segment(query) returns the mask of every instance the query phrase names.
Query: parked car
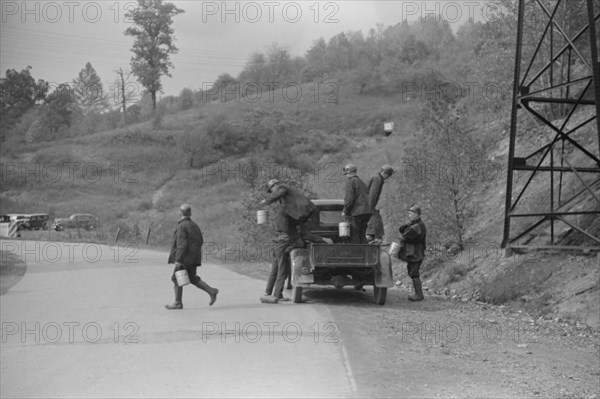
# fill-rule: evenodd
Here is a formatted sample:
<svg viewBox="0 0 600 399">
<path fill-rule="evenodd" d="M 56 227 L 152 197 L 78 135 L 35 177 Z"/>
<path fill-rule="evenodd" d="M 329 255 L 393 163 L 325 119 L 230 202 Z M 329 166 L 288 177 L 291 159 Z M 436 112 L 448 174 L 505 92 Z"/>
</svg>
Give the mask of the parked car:
<svg viewBox="0 0 600 399">
<path fill-rule="evenodd" d="M 9 223 L 10 221 L 10 216 L 6 215 L 0 215 L 0 223 Z"/>
<path fill-rule="evenodd" d="M 59 218 L 55 219 L 52 226 L 54 230 L 59 231 L 63 231 L 64 229 L 75 228 L 84 229 L 88 231 L 93 229 L 97 227 L 98 223 L 98 219 L 94 215 L 88 214 L 74 214 L 67 218 Z"/>
<path fill-rule="evenodd" d="M 311 287 L 315 285 L 332 285 L 340 289 L 346 286 L 360 287 L 372 285 L 375 302 L 380 305 L 384 305 L 387 295 L 387 289 L 393 286 L 390 254 L 379 244 L 355 244 L 347 243 L 347 239 L 339 236 L 338 223 L 345 221 L 341 215 L 344 205 L 344 199 L 321 199 L 312 201 L 316 206 L 319 212 L 309 221 L 307 226 L 310 233 L 317 235 L 330 240 L 333 244 L 322 244 L 312 243 L 306 248 L 292 250 L 290 254 L 292 266 L 292 297 L 294 304 L 302 301 L 303 288 Z"/>
<path fill-rule="evenodd" d="M 45 230 L 48 228 L 49 220 L 49 214 L 29 214 L 29 220 L 23 223 L 23 227 L 29 230 L 37 230 L 41 229 Z"/>
</svg>

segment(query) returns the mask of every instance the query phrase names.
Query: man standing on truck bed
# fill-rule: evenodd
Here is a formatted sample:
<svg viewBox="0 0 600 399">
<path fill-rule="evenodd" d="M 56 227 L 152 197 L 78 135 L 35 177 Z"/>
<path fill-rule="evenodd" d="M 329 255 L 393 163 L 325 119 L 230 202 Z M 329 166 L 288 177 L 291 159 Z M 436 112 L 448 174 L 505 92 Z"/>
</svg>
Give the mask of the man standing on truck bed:
<svg viewBox="0 0 600 399">
<path fill-rule="evenodd" d="M 280 301 L 290 300 L 282 296 L 285 280 L 290 269 L 290 259 L 289 252 L 296 247 L 300 247 L 304 245 L 301 239 L 304 231 L 304 226 L 316 209 L 315 205 L 303 194 L 297 189 L 286 184 L 281 183 L 275 179 L 271 179 L 267 185 L 267 191 L 271 195 L 260 203 L 268 205 L 278 201 L 282 204 L 277 219 L 277 224 L 278 236 L 276 240 L 275 253 L 275 259 L 277 266 L 277 276 L 273 285 L 272 281 L 268 283 L 266 294 L 272 293 L 270 296 L 266 295 L 260 301 L 271 303 L 276 303 Z"/>
<path fill-rule="evenodd" d="M 369 192 L 367 187 L 363 181 L 357 175 L 357 167 L 352 164 L 347 164 L 343 169 L 343 174 L 348 178 L 345 184 L 344 207 L 342 213 L 342 217 L 347 217 L 350 222 L 350 242 L 355 244 L 366 243 L 366 235 L 367 225 L 371 215 L 371 207 L 369 203 Z"/>
<path fill-rule="evenodd" d="M 415 294 L 407 298 L 411 301 L 420 301 L 424 299 L 419 270 L 425 255 L 426 245 L 426 227 L 421 218 L 421 211 L 420 207 L 414 205 L 409 208 L 409 222 L 399 227 L 401 248 L 399 252 L 399 258 L 407 263 L 407 271 L 412 280 Z"/>
<path fill-rule="evenodd" d="M 372 177 L 368 184 L 369 196 L 369 201 L 371 208 L 372 214 L 368 222 L 366 234 L 369 242 L 376 240 L 381 243 L 384 235 L 384 227 L 382 218 L 378 209 L 376 209 L 385 182 L 393 173 L 393 168 L 387 164 L 382 166 L 376 176 Z"/>
</svg>

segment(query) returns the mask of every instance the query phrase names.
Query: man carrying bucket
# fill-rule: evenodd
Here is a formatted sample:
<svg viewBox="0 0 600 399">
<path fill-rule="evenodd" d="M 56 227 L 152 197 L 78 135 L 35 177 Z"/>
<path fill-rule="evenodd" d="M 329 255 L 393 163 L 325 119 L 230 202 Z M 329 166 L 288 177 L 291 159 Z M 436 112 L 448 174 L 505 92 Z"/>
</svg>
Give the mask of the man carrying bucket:
<svg viewBox="0 0 600 399">
<path fill-rule="evenodd" d="M 348 178 L 345 184 L 344 207 L 342 213 L 342 217 L 348 218 L 350 222 L 350 242 L 357 244 L 366 243 L 366 235 L 367 225 L 371 215 L 371 207 L 369 203 L 369 192 L 366 185 L 357 175 L 357 167 L 352 164 L 347 164 L 343 169 L 343 174 Z"/>
<path fill-rule="evenodd" d="M 275 258 L 273 266 L 277 266 L 275 281 L 273 285 L 272 276 L 266 290 L 265 296 L 261 297 L 261 302 L 272 303 L 276 303 L 289 300 L 289 298 L 284 298 L 282 294 L 285 281 L 290 269 L 290 262 L 289 253 L 292 249 L 305 246 L 301 238 L 305 235 L 304 226 L 316 210 L 316 206 L 303 194 L 298 189 L 282 183 L 275 179 L 271 179 L 267 185 L 267 191 L 271 195 L 266 199 L 261 201 L 261 204 L 268 205 L 278 201 L 282 204 L 278 215 L 277 224 L 278 235 L 274 251 Z M 272 274 L 274 274 L 275 268 L 273 268 Z"/>
<path fill-rule="evenodd" d="M 168 261 L 169 264 L 176 263 L 171 280 L 174 282 L 175 302 L 171 305 L 165 305 L 166 308 L 170 310 L 183 308 L 182 300 L 183 286 L 189 282 L 181 283 L 181 271 L 186 270 L 190 283 L 209 294 L 210 298 L 209 306 L 212 306 L 216 300 L 219 290 L 211 287 L 198 276 L 196 271 L 197 267 L 201 265 L 202 255 L 203 236 L 198 225 L 190 219 L 191 215 L 191 207 L 187 204 L 183 204 L 179 209 L 180 220 L 174 233 L 172 246 Z M 178 273 L 180 278 L 178 283 Z"/>
<path fill-rule="evenodd" d="M 422 288 L 422 283 L 420 277 L 420 267 L 425 256 L 426 244 L 426 227 L 424 223 L 421 219 L 421 207 L 414 205 L 410 207 L 408 212 L 409 222 L 399 227 L 400 237 L 400 250 L 398 255 L 399 259 L 407 262 L 407 272 L 413 283 L 414 295 L 407 297 L 411 301 L 420 301 L 424 299 Z"/>
</svg>

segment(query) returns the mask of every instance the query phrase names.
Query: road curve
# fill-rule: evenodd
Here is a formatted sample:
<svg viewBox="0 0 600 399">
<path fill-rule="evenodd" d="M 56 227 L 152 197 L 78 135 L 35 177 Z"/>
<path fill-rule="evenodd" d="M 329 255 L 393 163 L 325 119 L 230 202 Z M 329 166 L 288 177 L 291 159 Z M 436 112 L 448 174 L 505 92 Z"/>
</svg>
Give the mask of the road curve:
<svg viewBox="0 0 600 399">
<path fill-rule="evenodd" d="M 207 264 L 198 269 L 202 278 L 220 291 L 216 305 L 208 307 L 209 296 L 195 287 L 184 287 L 184 310 L 166 311 L 164 304 L 172 302 L 171 266 L 165 264 L 167 256 L 165 252 L 90 244 L 0 240 L 0 250 L 18 255 L 27 265 L 27 273 L 0 301 L 2 332 L 0 357 L 2 381 L 0 395 L 4 397 L 357 397 L 357 391 L 339 329 L 326 309 L 307 304 L 262 305 L 258 300 L 264 289 L 264 282 L 237 274 L 215 265 Z"/>
</svg>

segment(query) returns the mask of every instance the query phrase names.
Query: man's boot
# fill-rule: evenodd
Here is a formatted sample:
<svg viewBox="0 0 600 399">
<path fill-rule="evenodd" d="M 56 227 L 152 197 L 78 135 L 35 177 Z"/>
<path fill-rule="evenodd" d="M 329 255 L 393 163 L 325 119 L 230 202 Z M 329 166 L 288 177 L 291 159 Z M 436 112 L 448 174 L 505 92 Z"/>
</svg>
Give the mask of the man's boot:
<svg viewBox="0 0 600 399">
<path fill-rule="evenodd" d="M 183 308 L 182 300 L 182 296 L 183 288 L 178 286 L 174 286 L 175 298 L 175 302 L 171 305 L 168 304 L 164 307 L 170 310 L 181 309 Z"/>
<path fill-rule="evenodd" d="M 206 292 L 210 295 L 210 299 L 209 306 L 212 306 L 215 302 L 216 301 L 219 290 L 211 287 L 201 279 L 198 279 L 198 280 L 194 285 L 199 288 Z"/>
<path fill-rule="evenodd" d="M 414 278 L 413 280 L 412 278 L 415 294 L 412 296 L 407 297 L 411 301 L 420 301 L 424 299 L 424 298 L 422 290 L 422 283 L 420 279 L 421 278 Z"/>
</svg>

